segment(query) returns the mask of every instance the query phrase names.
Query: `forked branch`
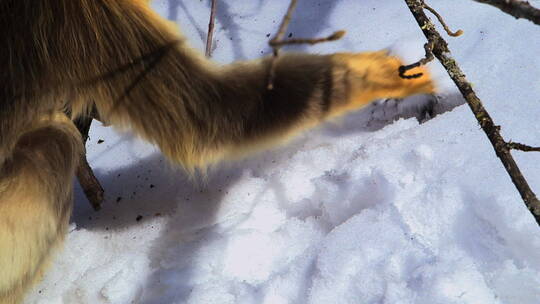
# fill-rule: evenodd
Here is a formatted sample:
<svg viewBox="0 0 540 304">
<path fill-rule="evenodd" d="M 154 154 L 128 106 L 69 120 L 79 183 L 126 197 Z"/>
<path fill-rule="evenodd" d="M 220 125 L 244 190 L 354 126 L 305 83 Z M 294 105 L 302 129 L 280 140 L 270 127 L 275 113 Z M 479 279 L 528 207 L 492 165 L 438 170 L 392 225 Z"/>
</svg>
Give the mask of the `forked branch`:
<svg viewBox="0 0 540 304">
<path fill-rule="evenodd" d="M 521 172 L 517 164 L 510 153 L 511 149 L 523 148 L 528 146 L 512 143 L 508 143 L 504 140 L 499 131 L 500 127 L 496 125 L 484 107 L 481 101 L 476 94 L 455 60 L 451 56 L 450 51 L 446 42 L 438 32 L 429 18 L 425 15 L 424 10 L 425 6 L 422 0 L 405 0 L 406 4 L 410 10 L 429 42 L 433 44 L 433 54 L 441 63 L 447 71 L 449 75 L 456 85 L 472 110 L 477 120 L 489 139 L 497 155 L 503 164 L 512 181 L 519 192 L 526 206 L 530 211 L 540 226 L 540 202 L 528 184 Z"/>
<path fill-rule="evenodd" d="M 526 19 L 540 26 L 540 9 L 533 7 L 528 1 L 512 0 L 474 0 L 474 1 L 486 4 L 491 5 L 498 8 L 502 11 L 506 13 L 511 15 L 517 19 L 522 18 Z"/>
<path fill-rule="evenodd" d="M 268 91 L 273 89 L 273 80 L 275 76 L 275 62 L 279 54 L 280 48 L 285 45 L 298 44 L 311 44 L 311 45 L 319 43 L 333 41 L 337 40 L 341 38 L 345 35 L 345 31 L 341 30 L 335 32 L 329 36 L 321 38 L 302 38 L 284 39 L 286 31 L 290 22 L 294 11 L 297 5 L 297 0 L 291 0 L 288 8 L 286 13 L 283 18 L 277 33 L 269 42 L 269 44 L 273 50 L 273 56 L 270 63 L 270 67 L 267 86 Z"/>
</svg>

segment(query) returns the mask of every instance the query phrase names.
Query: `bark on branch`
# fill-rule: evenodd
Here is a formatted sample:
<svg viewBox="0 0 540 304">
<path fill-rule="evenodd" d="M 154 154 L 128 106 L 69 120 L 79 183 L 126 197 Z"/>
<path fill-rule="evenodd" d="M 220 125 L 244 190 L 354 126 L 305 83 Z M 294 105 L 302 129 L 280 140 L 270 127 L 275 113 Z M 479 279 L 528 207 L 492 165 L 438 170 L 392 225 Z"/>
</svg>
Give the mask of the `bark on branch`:
<svg viewBox="0 0 540 304">
<path fill-rule="evenodd" d="M 522 18 L 527 19 L 535 24 L 540 25 L 540 9 L 533 7 L 528 1 L 512 0 L 473 0 L 480 3 L 491 5 L 498 8 L 507 14 L 511 15 L 517 19 Z"/>
<path fill-rule="evenodd" d="M 495 150 L 495 152 L 503 164 L 512 181 L 519 192 L 525 204 L 535 218 L 536 222 L 540 225 L 540 202 L 529 186 L 512 156 L 510 152 L 512 147 L 504 140 L 499 131 L 500 127 L 495 124 L 474 91 L 456 62 L 451 56 L 450 51 L 446 42 L 436 30 L 434 25 L 424 12 L 424 5 L 422 0 L 405 0 L 406 4 L 429 42 L 434 44 L 432 51 L 434 55 L 441 63 L 447 71 L 449 75 L 456 85 L 472 110 L 478 122 L 486 134 Z"/>
<path fill-rule="evenodd" d="M 517 150 L 527 152 L 540 152 L 540 147 L 533 147 L 523 144 L 514 142 L 510 142 L 507 144 L 509 149 Z"/>
<path fill-rule="evenodd" d="M 211 5 L 211 11 L 208 29 L 207 39 L 206 46 L 205 54 L 207 57 L 211 57 L 212 49 L 212 45 L 213 33 L 214 27 L 215 15 L 217 8 L 217 0 L 212 0 Z"/>
</svg>

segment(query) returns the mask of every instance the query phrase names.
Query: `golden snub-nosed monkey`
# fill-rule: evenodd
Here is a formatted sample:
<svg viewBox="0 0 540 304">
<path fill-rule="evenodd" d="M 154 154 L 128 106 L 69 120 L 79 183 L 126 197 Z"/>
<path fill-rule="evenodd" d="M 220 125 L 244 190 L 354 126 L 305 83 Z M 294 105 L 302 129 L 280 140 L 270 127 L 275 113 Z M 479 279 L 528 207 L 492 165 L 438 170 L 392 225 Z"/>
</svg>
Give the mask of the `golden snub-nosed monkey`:
<svg viewBox="0 0 540 304">
<path fill-rule="evenodd" d="M 267 89 L 270 62 L 268 58 L 219 66 L 206 59 L 188 46 L 184 38 L 171 27 L 171 23 L 161 18 L 149 8 L 147 0 L 0 0 L 0 7 L 0 85 L 0 304 L 20 303 L 26 290 L 39 279 L 55 249 L 59 246 L 65 234 L 72 206 L 72 181 L 83 146 L 78 132 L 71 120 L 88 111 L 94 103 L 102 120 L 123 129 L 130 129 L 146 140 L 158 146 L 167 157 L 188 171 L 231 157 L 239 152 L 256 150 L 283 140 L 299 131 L 328 119 L 360 108 L 379 98 L 400 98 L 415 94 L 433 92 L 434 86 L 426 70 L 419 68 L 410 72 L 424 72 L 423 76 L 416 79 L 401 79 L 397 72 L 401 60 L 382 52 L 333 54 L 329 55 L 285 54 L 277 58 L 272 90 Z M 63 113 L 67 110 L 73 115 L 70 120 Z"/>
</svg>

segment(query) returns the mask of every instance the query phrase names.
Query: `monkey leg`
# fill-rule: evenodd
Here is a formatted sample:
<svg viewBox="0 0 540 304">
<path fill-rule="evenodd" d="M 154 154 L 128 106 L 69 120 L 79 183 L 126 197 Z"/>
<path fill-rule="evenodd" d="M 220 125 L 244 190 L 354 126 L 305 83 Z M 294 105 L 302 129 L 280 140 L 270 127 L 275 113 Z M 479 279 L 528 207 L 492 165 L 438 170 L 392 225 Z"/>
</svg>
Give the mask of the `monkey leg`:
<svg viewBox="0 0 540 304">
<path fill-rule="evenodd" d="M 0 167 L 0 304 L 12 304 L 21 302 L 24 293 L 34 282 L 38 281 L 54 250 L 61 242 L 65 235 L 72 207 L 72 181 L 82 147 L 79 133 L 72 123 L 63 115 L 62 114 L 44 117 L 31 128 L 21 135 L 11 155 Z"/>
</svg>

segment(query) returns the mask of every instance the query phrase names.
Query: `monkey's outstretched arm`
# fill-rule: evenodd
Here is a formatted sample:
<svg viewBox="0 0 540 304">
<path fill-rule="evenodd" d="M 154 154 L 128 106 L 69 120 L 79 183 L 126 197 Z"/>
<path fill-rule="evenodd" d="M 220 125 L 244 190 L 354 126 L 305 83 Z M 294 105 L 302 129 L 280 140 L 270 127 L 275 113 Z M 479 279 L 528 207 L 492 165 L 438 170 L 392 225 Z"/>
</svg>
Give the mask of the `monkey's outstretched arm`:
<svg viewBox="0 0 540 304">
<path fill-rule="evenodd" d="M 31 58 L 40 69 L 37 74 L 42 75 L 37 88 L 51 87 L 68 98 L 75 113 L 95 102 L 102 118 L 108 122 L 119 127 L 133 130 L 142 137 L 158 145 L 167 156 L 188 169 L 202 166 L 236 154 L 265 146 L 324 120 L 361 107 L 378 98 L 406 96 L 434 91 L 428 73 L 418 79 L 408 80 L 400 78 L 397 71 L 402 62 L 384 52 L 326 55 L 286 54 L 277 58 L 274 89 L 268 91 L 269 60 L 265 59 L 219 67 L 188 47 L 184 39 L 173 30 L 170 23 L 153 12 L 143 0 L 43 0 L 27 9 L 35 10 L 37 6 L 51 16 L 43 16 L 31 31 L 45 38 L 40 45 L 34 45 L 37 55 Z M 33 66 L 26 58 L 26 65 Z"/>
<path fill-rule="evenodd" d="M 269 60 L 265 59 L 217 67 L 189 48 L 181 37 L 171 31 L 167 23 L 145 6 L 135 4 L 122 6 L 125 11 L 120 15 L 109 14 L 99 19 L 116 26 L 98 26 L 94 35 L 98 37 L 114 37 L 114 41 L 103 43 L 110 48 L 122 48 L 126 45 L 131 45 L 132 53 L 114 49 L 126 62 L 135 62 L 130 68 L 115 75 L 107 76 L 96 83 L 100 94 L 94 98 L 102 115 L 113 124 L 132 129 L 146 139 L 157 144 L 168 157 L 189 169 L 200 166 L 266 146 L 285 138 L 297 131 L 317 124 L 324 120 L 359 108 L 378 98 L 393 97 L 398 98 L 420 93 L 431 93 L 434 89 L 428 73 L 418 79 L 408 80 L 400 78 L 397 71 L 402 62 L 384 52 L 323 55 L 289 54 L 277 58 L 274 89 L 268 91 Z M 111 62 L 107 54 L 100 54 L 100 58 L 105 58 L 108 67 L 118 67 L 120 61 Z M 112 10 L 121 1 L 101 1 Z"/>
<path fill-rule="evenodd" d="M 131 129 L 147 140 L 158 145 L 166 156 L 189 170 L 268 145 L 329 118 L 360 108 L 375 99 L 386 97 L 401 97 L 434 91 L 429 74 L 411 81 L 398 77 L 399 60 L 383 52 L 323 55 L 289 54 L 277 58 L 273 90 L 267 90 L 270 60 L 264 59 L 218 67 L 188 47 L 184 39 L 171 28 L 170 23 L 151 11 L 146 0 L 0 0 L 0 28 L 7 29 L 0 36 L 0 177 L 0 304 L 17 303 L 43 270 L 53 248 L 59 244 L 65 233 L 71 208 L 71 183 L 82 146 L 78 132 L 66 116 L 54 114 L 69 108 L 75 117 L 96 104 L 101 119 L 121 128 Z"/>
</svg>

